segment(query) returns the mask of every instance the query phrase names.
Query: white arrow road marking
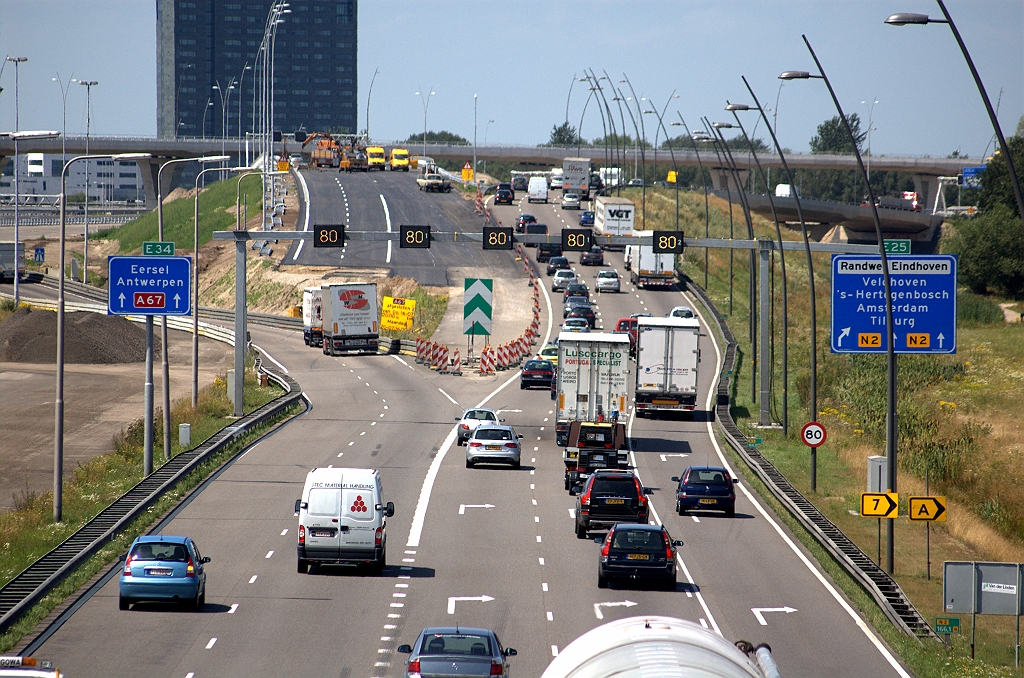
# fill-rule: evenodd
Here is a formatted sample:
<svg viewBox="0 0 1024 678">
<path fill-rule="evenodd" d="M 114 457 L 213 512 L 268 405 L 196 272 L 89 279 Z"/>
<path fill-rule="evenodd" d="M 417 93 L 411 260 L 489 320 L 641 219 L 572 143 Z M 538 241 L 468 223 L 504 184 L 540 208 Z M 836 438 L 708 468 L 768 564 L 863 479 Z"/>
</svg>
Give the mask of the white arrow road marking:
<svg viewBox="0 0 1024 678">
<path fill-rule="evenodd" d="M 799 610 L 786 606 L 788 607 L 762 608 L 751 608 L 751 610 L 761 625 L 766 626 L 767 623 L 763 616 L 763 613 L 768 612 L 784 612 L 788 614 Z"/>
<path fill-rule="evenodd" d="M 632 601 L 626 600 L 627 601 L 594 603 L 594 608 L 595 616 L 600 620 L 605 618 L 600 608 L 603 607 L 630 607 L 635 606 L 638 604 Z"/>
<path fill-rule="evenodd" d="M 484 508 L 489 510 L 494 508 L 495 506 L 490 504 L 476 505 L 470 505 L 460 504 L 459 514 L 464 516 L 466 508 Z"/>
<path fill-rule="evenodd" d="M 684 457 L 687 455 L 681 453 L 677 454 L 675 453 L 671 453 L 673 454 L 660 454 L 661 461 L 665 462 L 667 461 L 667 457 Z"/>
<path fill-rule="evenodd" d="M 837 340 L 837 347 L 842 347 L 842 339 L 850 335 L 851 327 L 843 328 Z"/>
<path fill-rule="evenodd" d="M 448 600 L 447 610 L 448 614 L 455 614 L 456 604 L 457 601 L 471 601 L 486 602 L 493 601 L 495 598 L 485 595 L 472 597 L 449 597 Z"/>
</svg>

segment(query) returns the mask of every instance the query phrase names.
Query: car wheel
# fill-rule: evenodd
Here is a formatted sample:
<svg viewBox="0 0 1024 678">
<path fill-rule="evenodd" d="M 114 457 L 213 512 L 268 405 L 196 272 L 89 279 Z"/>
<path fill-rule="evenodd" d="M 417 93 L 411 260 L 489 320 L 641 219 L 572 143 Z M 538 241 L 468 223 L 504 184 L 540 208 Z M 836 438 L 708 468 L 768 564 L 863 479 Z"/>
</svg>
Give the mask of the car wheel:
<svg viewBox="0 0 1024 678">
<path fill-rule="evenodd" d="M 571 489 L 571 485 L 570 480 L 568 476 L 568 474 L 566 474 L 564 478 L 564 487 L 565 491 L 569 491 Z"/>
<path fill-rule="evenodd" d="M 608 578 L 605 576 L 599 573 L 598 578 L 598 588 L 608 588 Z"/>
<path fill-rule="evenodd" d="M 131 599 L 127 598 L 123 596 L 119 596 L 119 610 L 125 611 L 130 609 L 132 603 Z"/>
<path fill-rule="evenodd" d="M 735 517 L 735 507 L 733 506 L 725 511 L 725 515 L 730 518 Z"/>
<path fill-rule="evenodd" d="M 198 608 L 203 608 L 201 607 L 205 606 L 206 601 L 205 588 L 204 589 L 200 595 L 198 601 Z"/>
<path fill-rule="evenodd" d="M 466 461 L 466 468 L 472 469 L 473 467 L 474 469 L 474 462 L 473 462 L 468 459 Z"/>
<path fill-rule="evenodd" d="M 521 382 L 520 385 L 521 390 L 525 390 L 527 387 L 527 385 L 525 383 Z"/>
<path fill-rule="evenodd" d="M 304 574 L 308 572 L 309 568 L 309 562 L 300 558 L 297 561 L 297 573 Z"/>
<path fill-rule="evenodd" d="M 686 509 L 679 503 L 677 503 L 677 515 L 682 516 L 686 515 Z"/>
<path fill-rule="evenodd" d="M 198 590 L 196 595 L 193 599 L 186 601 L 185 605 L 189 610 L 193 611 L 197 611 L 200 606 L 200 594 Z"/>
<path fill-rule="evenodd" d="M 677 578 L 675 572 L 671 576 L 666 578 L 664 585 L 665 590 L 672 591 L 676 590 L 677 584 Z"/>
<path fill-rule="evenodd" d="M 515 470 L 519 470 L 521 467 L 521 460 L 517 460 L 513 462 L 512 467 Z"/>
<path fill-rule="evenodd" d="M 587 539 L 587 530 L 585 526 L 577 522 L 576 525 L 575 530 L 577 538 L 582 539 Z"/>
</svg>

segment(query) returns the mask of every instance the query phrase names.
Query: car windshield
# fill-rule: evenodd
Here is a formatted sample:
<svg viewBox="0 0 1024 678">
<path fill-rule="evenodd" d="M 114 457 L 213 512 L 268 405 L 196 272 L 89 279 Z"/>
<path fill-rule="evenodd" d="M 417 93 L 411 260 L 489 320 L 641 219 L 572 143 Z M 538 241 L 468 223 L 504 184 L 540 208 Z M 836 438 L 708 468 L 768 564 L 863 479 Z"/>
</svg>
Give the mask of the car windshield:
<svg viewBox="0 0 1024 678">
<path fill-rule="evenodd" d="M 525 363 L 524 369 L 529 370 L 535 370 L 550 371 L 551 367 L 547 361 L 536 360 L 532 360 Z"/>
<path fill-rule="evenodd" d="M 419 650 L 419 655 L 449 655 L 472 656 L 493 656 L 490 638 L 485 636 L 465 634 L 444 634 L 438 633 L 425 635 Z"/>
<path fill-rule="evenodd" d="M 637 493 L 635 481 L 630 477 L 596 477 L 590 492 L 596 495 L 629 496 L 635 497 Z"/>
<path fill-rule="evenodd" d="M 547 226 L 542 224 L 527 224 L 526 228 L 528 234 L 547 234 Z"/>
<path fill-rule="evenodd" d="M 554 257 L 548 262 L 552 265 L 560 265 L 567 264 L 568 262 L 567 258 L 559 256 L 560 257 Z"/>
<path fill-rule="evenodd" d="M 131 554 L 131 559 L 136 561 L 188 562 L 188 555 L 186 546 L 182 543 L 146 542 L 136 544 Z"/>
<path fill-rule="evenodd" d="M 724 471 L 717 469 L 692 469 L 686 479 L 686 484 L 724 485 L 728 484 L 727 478 Z"/>
<path fill-rule="evenodd" d="M 512 440 L 512 436 L 509 430 L 497 428 L 478 428 L 474 436 L 475 439 L 482 440 Z"/>
<path fill-rule="evenodd" d="M 673 317 L 686 318 L 690 318 L 694 317 L 693 311 L 688 307 L 678 307 L 673 310 L 671 314 Z"/>
<path fill-rule="evenodd" d="M 579 318 L 570 318 L 565 321 L 564 325 L 567 327 L 586 327 L 587 323 L 585 319 Z"/>
<path fill-rule="evenodd" d="M 612 279 L 618 279 L 618 274 L 614 271 L 601 271 L 598 276 L 599 278 Z"/>
<path fill-rule="evenodd" d="M 661 552 L 665 547 L 664 539 L 660 531 L 641 529 L 616 529 L 612 541 L 612 548 L 638 551 Z"/>
<path fill-rule="evenodd" d="M 495 421 L 496 417 L 493 412 L 485 410 L 469 410 L 464 417 L 466 419 Z"/>
<path fill-rule="evenodd" d="M 555 277 L 560 278 L 575 278 L 575 273 L 570 270 L 566 269 L 560 269 L 555 273 Z"/>
</svg>

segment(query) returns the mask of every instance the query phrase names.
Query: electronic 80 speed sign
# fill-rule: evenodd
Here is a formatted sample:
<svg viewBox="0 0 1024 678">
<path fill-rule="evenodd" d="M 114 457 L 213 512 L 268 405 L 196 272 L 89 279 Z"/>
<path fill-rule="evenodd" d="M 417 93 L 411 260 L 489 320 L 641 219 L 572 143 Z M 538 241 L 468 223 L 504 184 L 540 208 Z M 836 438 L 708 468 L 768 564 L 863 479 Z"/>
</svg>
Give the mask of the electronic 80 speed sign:
<svg viewBox="0 0 1024 678">
<path fill-rule="evenodd" d="M 314 248 L 329 247 L 345 247 L 345 224 L 331 225 L 316 224 L 314 227 Z"/>
<path fill-rule="evenodd" d="M 683 231 L 654 231 L 652 241 L 653 253 L 665 253 L 680 254 L 683 250 Z"/>
<path fill-rule="evenodd" d="M 501 227 L 485 226 L 483 229 L 483 250 L 509 250 L 513 249 L 513 231 L 512 227 Z"/>
<path fill-rule="evenodd" d="M 400 248 L 430 248 L 430 226 L 414 225 L 401 225 L 400 230 Z"/>
<path fill-rule="evenodd" d="M 592 245 L 593 238 L 591 229 L 562 229 L 561 234 L 561 246 L 563 251 L 575 251 L 582 252 L 589 251 Z"/>
</svg>

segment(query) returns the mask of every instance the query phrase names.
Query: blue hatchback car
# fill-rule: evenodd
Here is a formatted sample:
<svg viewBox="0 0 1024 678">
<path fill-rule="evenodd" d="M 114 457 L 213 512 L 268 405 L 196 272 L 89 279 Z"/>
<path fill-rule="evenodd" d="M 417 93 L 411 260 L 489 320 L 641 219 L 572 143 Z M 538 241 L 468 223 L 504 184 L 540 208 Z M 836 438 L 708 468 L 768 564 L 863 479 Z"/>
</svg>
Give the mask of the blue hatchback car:
<svg viewBox="0 0 1024 678">
<path fill-rule="evenodd" d="M 126 558 L 119 582 L 119 608 L 126 611 L 134 603 L 144 601 L 157 601 L 182 603 L 195 611 L 205 604 L 206 584 L 205 564 L 212 560 L 208 557 L 203 557 L 190 537 L 157 535 L 136 537 Z"/>
<path fill-rule="evenodd" d="M 728 471 L 723 467 L 703 466 L 691 466 L 686 468 L 682 476 L 674 476 L 671 480 L 678 483 L 676 491 L 676 511 L 681 516 L 688 510 L 711 511 L 724 511 L 727 517 L 734 517 L 736 498 L 734 487 L 738 480 L 731 477 Z"/>
<path fill-rule="evenodd" d="M 588 210 L 581 212 L 579 219 L 579 226 L 593 226 L 595 222 L 595 212 Z"/>
</svg>

